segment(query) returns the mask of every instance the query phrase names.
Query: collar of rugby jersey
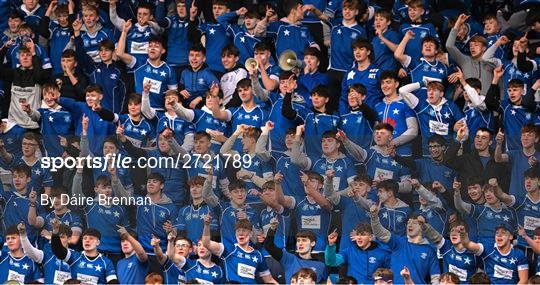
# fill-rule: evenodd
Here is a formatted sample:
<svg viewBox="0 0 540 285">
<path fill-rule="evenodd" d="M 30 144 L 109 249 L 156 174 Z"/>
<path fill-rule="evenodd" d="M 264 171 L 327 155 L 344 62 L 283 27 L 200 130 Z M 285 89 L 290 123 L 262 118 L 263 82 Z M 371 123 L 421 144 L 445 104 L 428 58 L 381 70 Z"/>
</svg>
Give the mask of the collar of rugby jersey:
<svg viewBox="0 0 540 285">
<path fill-rule="evenodd" d="M 30 11 L 26 8 L 24 4 L 22 5 L 21 6 L 21 10 L 29 15 L 32 15 L 41 7 L 39 3 L 38 3 L 35 8 L 31 11 Z"/>
<path fill-rule="evenodd" d="M 60 106 L 62 105 L 57 104 L 57 106 L 53 108 L 50 108 L 46 103 L 44 99 L 43 101 L 42 99 L 40 108 L 52 110 L 50 111 L 60 111 L 62 107 Z"/>
</svg>

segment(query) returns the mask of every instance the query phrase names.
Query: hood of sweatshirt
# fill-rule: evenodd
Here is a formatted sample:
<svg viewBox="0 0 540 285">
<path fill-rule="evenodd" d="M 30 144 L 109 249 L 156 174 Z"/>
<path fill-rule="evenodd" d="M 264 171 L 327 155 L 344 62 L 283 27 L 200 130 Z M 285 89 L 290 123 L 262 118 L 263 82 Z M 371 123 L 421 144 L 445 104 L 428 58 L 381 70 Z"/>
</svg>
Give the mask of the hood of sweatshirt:
<svg viewBox="0 0 540 285">
<path fill-rule="evenodd" d="M 83 24 L 81 28 L 81 31 L 83 31 L 91 35 L 94 35 L 102 29 L 103 29 L 103 25 L 99 22 L 97 22 L 95 27 L 95 31 L 94 34 L 92 34 L 89 32 L 87 26 Z"/>
</svg>

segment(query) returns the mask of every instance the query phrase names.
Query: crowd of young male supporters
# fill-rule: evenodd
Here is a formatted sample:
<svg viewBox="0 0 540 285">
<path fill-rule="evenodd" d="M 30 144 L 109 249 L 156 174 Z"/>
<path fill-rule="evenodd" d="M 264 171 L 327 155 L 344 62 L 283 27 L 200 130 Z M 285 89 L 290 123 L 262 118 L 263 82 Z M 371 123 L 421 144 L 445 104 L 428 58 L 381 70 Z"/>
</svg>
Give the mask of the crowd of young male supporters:
<svg viewBox="0 0 540 285">
<path fill-rule="evenodd" d="M 536 1 L 422 1 L 307 0 L 259 1 L 193 0 L 120 1 L 0 0 L 2 38 L 0 75 L 1 85 L 0 166 L 9 177 L 1 190 L 2 222 L 0 262 L 0 282 L 63 284 L 292 283 L 395 284 L 540 284 L 540 143 L 540 3 Z M 43 158 L 103 158 L 107 165 L 98 169 L 83 165 L 52 170 Z M 179 163 L 147 167 L 113 164 L 112 156 L 165 162 L 180 158 Z M 141 198 L 142 204 L 78 203 L 85 197 Z M 291 49 L 301 64 L 290 61 L 280 67 L 280 55 Z M 243 66 L 248 58 L 255 58 L 257 68 Z"/>
</svg>

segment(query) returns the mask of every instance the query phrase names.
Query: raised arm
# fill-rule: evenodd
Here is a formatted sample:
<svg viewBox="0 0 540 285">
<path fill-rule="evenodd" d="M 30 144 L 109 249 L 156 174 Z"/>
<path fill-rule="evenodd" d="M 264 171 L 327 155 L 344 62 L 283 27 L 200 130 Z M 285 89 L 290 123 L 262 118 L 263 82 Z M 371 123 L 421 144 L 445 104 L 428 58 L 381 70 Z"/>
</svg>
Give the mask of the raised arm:
<svg viewBox="0 0 540 285">
<path fill-rule="evenodd" d="M 411 186 L 415 189 L 419 196 L 420 196 L 426 200 L 429 205 L 436 208 L 442 209 L 443 207 L 442 201 L 433 193 L 425 188 L 417 179 L 411 179 Z"/>
<path fill-rule="evenodd" d="M 207 248 L 211 253 L 219 257 L 223 252 L 223 244 L 221 244 L 217 242 L 212 241 L 210 237 L 211 235 L 210 229 L 211 217 L 210 215 L 206 215 L 204 218 L 204 226 L 202 235 L 201 240 L 203 244 L 203 246 Z"/>
<path fill-rule="evenodd" d="M 410 40 L 411 39 L 415 37 L 415 35 L 413 31 L 409 30 L 405 34 L 403 38 L 399 44 L 395 49 L 394 52 L 394 56 L 399 63 L 403 66 L 407 67 L 411 61 L 411 57 L 405 54 L 405 50 L 407 45 Z"/>
<path fill-rule="evenodd" d="M 373 233 L 377 239 L 384 243 L 388 243 L 390 240 L 391 236 L 391 232 L 382 226 L 379 219 L 378 215 L 381 203 L 378 204 L 380 205 L 372 205 L 370 209 L 370 220 Z"/>
<path fill-rule="evenodd" d="M 349 140 L 346 134 L 342 130 L 338 130 L 337 137 L 342 143 L 346 150 L 356 161 L 363 162 L 367 159 L 367 151 L 360 146 Z"/>
<path fill-rule="evenodd" d="M 202 193 L 203 199 L 209 206 L 213 207 L 217 207 L 219 204 L 219 199 L 215 194 L 213 190 L 213 170 L 214 169 L 211 168 L 207 169 L 207 175 L 203 185 L 203 191 Z"/>
<path fill-rule="evenodd" d="M 463 201 L 461 195 L 461 183 L 456 180 L 455 179 L 453 184 L 454 194 L 454 204 L 457 210 L 461 213 L 470 214 L 470 213 L 472 209 L 472 205 L 469 203 Z"/>
<path fill-rule="evenodd" d="M 502 147 L 504 140 L 505 135 L 501 132 L 500 128 L 499 131 L 496 136 L 496 146 L 494 154 L 494 160 L 499 163 L 508 162 L 509 160 L 509 158 L 507 154 L 502 152 Z"/>
<path fill-rule="evenodd" d="M 295 137 L 293 143 L 291 154 L 291 163 L 295 164 L 296 165 L 302 170 L 307 170 L 311 168 L 311 161 L 308 157 L 307 154 L 302 151 L 302 134 L 304 130 L 304 125 L 299 125 L 301 126 L 297 126 Z"/>
<path fill-rule="evenodd" d="M 127 20 L 129 21 L 125 21 L 124 25 L 122 27 L 122 32 L 119 39 L 117 43 L 116 54 L 117 57 L 129 67 L 133 67 L 135 65 L 136 61 L 135 57 L 125 52 L 126 47 L 126 43 L 127 35 L 128 32 L 132 26 L 131 20 Z"/>
<path fill-rule="evenodd" d="M 167 257 L 165 253 L 163 253 L 163 251 L 160 245 L 160 238 L 159 240 L 156 236 L 152 235 L 151 242 L 151 246 L 153 247 L 156 258 L 161 265 L 165 264 Z"/>
<path fill-rule="evenodd" d="M 20 222 L 17 226 L 19 233 L 21 244 L 22 247 L 24 252 L 30 259 L 39 264 L 41 264 L 43 261 L 44 254 L 42 250 L 40 250 L 32 245 L 27 236 L 25 223 Z"/>
<path fill-rule="evenodd" d="M 443 237 L 441 234 L 430 225 L 426 222 L 423 216 L 420 216 L 416 219 L 420 222 L 423 234 L 431 243 L 437 245 L 442 241 Z"/>
<path fill-rule="evenodd" d="M 480 243 L 476 243 L 471 241 L 470 240 L 464 226 L 458 226 L 457 230 L 458 230 L 460 234 L 461 244 L 468 250 L 472 252 L 476 255 L 480 255 L 483 251 L 483 247 Z"/>
<path fill-rule="evenodd" d="M 399 89 L 399 93 L 403 98 L 403 99 L 410 108 L 413 109 L 418 105 L 419 101 L 418 97 L 415 96 L 412 92 L 419 89 L 421 87 L 421 83 L 417 82 L 416 82 L 405 85 L 400 88 Z"/>
<path fill-rule="evenodd" d="M 264 248 L 273 258 L 279 262 L 280 262 L 283 256 L 283 250 L 276 246 L 274 242 L 275 236 L 279 223 L 278 219 L 274 218 L 273 217 L 270 221 L 270 226 L 263 244 Z"/>
<path fill-rule="evenodd" d="M 258 157 L 265 162 L 267 162 L 271 160 L 272 159 L 272 155 L 270 151 L 267 147 L 270 134 L 270 133 L 274 128 L 274 123 L 271 121 L 267 121 L 265 127 L 262 128 L 262 132 L 257 141 L 255 149 L 255 152 Z"/>
<path fill-rule="evenodd" d="M 453 28 L 451 29 L 446 42 L 446 48 L 451 57 L 459 66 L 463 66 L 466 62 L 470 60 L 470 58 L 462 53 L 455 45 L 457 33 L 460 28 L 470 16 L 464 14 L 460 14 L 456 20 Z"/>
<path fill-rule="evenodd" d="M 109 14 L 110 22 L 114 25 L 116 29 L 121 30 L 123 30 L 124 24 L 125 26 L 126 21 L 118 16 L 116 9 L 117 6 L 116 5 L 117 0 L 110 0 L 109 3 Z"/>
<path fill-rule="evenodd" d="M 173 109 L 178 117 L 188 122 L 193 122 L 193 121 L 195 117 L 195 113 L 193 110 L 185 108 L 183 105 L 178 103 L 179 102 L 174 102 Z"/>
<path fill-rule="evenodd" d="M 117 225 L 118 229 L 119 230 L 117 230 L 121 237 L 125 237 L 130 244 L 132 245 L 133 249 L 134 250 L 138 260 L 141 262 L 145 262 L 148 260 L 148 256 L 144 249 L 138 240 L 131 236 L 127 230 L 123 227 L 119 225 Z"/>
<path fill-rule="evenodd" d="M 482 61 L 488 62 L 493 64 L 497 67 L 502 66 L 502 61 L 494 56 L 499 47 L 505 45 L 509 42 L 509 40 L 506 36 L 502 35 L 504 36 L 499 37 L 495 43 L 490 47 L 486 50 L 482 56 Z"/>
</svg>

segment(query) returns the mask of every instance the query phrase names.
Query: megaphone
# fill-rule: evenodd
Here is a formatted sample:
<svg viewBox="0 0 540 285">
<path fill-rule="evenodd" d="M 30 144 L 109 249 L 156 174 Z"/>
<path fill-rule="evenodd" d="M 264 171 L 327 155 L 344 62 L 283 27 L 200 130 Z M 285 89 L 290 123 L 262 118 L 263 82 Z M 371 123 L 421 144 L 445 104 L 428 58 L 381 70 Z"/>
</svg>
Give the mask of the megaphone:
<svg viewBox="0 0 540 285">
<path fill-rule="evenodd" d="M 253 58 L 248 58 L 245 62 L 244 64 L 247 71 L 251 73 L 257 70 L 258 68 L 258 62 Z"/>
<path fill-rule="evenodd" d="M 303 64 L 303 62 L 297 59 L 297 57 L 294 51 L 290 50 L 283 51 L 280 56 L 278 62 L 280 68 L 285 71 L 289 71 L 295 68 L 301 68 Z"/>
</svg>

